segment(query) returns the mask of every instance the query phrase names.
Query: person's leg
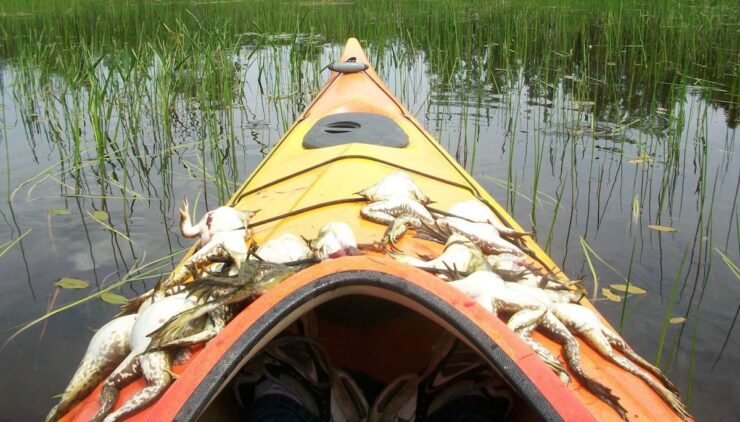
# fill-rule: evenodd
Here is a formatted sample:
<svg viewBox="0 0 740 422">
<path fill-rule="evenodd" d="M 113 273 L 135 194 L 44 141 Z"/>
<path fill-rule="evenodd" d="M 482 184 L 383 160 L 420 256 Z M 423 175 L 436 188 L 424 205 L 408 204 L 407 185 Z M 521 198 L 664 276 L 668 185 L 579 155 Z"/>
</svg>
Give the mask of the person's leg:
<svg viewBox="0 0 740 422">
<path fill-rule="evenodd" d="M 249 421 L 294 420 L 309 421 L 330 420 L 362 420 L 367 416 L 368 406 L 362 391 L 347 373 L 333 366 L 326 351 L 309 329 L 294 329 L 292 333 L 279 336 L 273 340 L 254 358 L 244 367 L 233 385 L 237 399 L 241 406 L 246 409 Z"/>
<path fill-rule="evenodd" d="M 501 421 L 503 420 L 509 406 L 509 400 L 501 397 L 490 397 L 482 395 L 466 395 L 447 403 L 425 419 L 428 422 L 480 422 Z"/>
<path fill-rule="evenodd" d="M 391 382 L 376 400 L 371 409 L 371 420 L 403 421 L 413 419 L 419 421 L 463 421 L 470 422 L 503 420 L 508 412 L 511 401 L 509 388 L 496 372 L 471 349 L 449 334 L 444 334 L 435 345 L 435 352 L 424 374 L 407 374 Z"/>
<path fill-rule="evenodd" d="M 289 397 L 281 394 L 269 394 L 256 398 L 252 406 L 249 410 L 247 414 L 246 420 L 250 422 L 318 422 L 319 418 L 308 410 L 304 405 Z"/>
</svg>

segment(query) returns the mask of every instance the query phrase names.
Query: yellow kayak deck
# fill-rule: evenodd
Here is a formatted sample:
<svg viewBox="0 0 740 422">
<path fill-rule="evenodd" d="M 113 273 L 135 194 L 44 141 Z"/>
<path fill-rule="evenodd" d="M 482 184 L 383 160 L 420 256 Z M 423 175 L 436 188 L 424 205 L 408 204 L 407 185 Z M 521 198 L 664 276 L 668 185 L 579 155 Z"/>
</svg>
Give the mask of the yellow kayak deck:
<svg viewBox="0 0 740 422">
<path fill-rule="evenodd" d="M 229 201 L 235 209 L 259 211 L 250 223 L 252 240 L 260 244 L 286 233 L 292 233 L 310 239 L 316 237 L 320 227 L 329 222 L 342 221 L 350 225 L 359 243 L 371 243 L 381 240 L 385 227 L 360 218 L 360 210 L 366 204 L 356 193 L 392 173 L 404 170 L 432 201 L 435 209 L 447 210 L 457 202 L 476 198 L 488 204 L 504 224 L 518 230 L 523 230 L 490 195 L 441 147 L 388 90 L 375 72 L 357 40 L 350 38 L 340 60 L 367 64 L 367 70 L 354 73 L 333 72 L 324 87 L 305 111 Z M 326 261 L 296 274 L 259 298 L 232 321 L 223 332 L 202 349 L 185 365 L 174 368 L 181 376 L 155 404 L 136 415 L 133 419 L 168 418 L 201 414 L 204 404 L 213 402 L 215 393 L 208 389 L 223 389 L 237 364 L 243 364 L 283 327 L 302 313 L 343 295 L 367 295 L 386 299 L 416 311 L 416 315 L 389 320 L 372 328 L 351 329 L 329 319 L 323 322 L 329 351 L 338 362 L 369 370 L 374 362 L 371 351 L 359 351 L 356 357 L 349 356 L 350 343 L 399 341 L 409 348 L 418 342 L 420 348 L 428 348 L 427 336 L 454 325 L 425 306 L 416 304 L 416 289 L 442 303 L 438 310 L 448 309 L 472 325 L 509 356 L 527 378 L 524 383 L 543 389 L 545 399 L 558 414 L 551 419 L 580 420 L 619 420 L 619 414 L 584 388 L 575 378 L 566 386 L 500 321 L 433 276 L 378 255 Z M 371 113 L 388 117 L 408 136 L 408 145 L 399 148 L 356 142 L 318 148 L 306 148 L 303 143 L 306 135 L 321 119 L 341 113 Z M 609 362 L 579 339 L 582 366 L 586 372 L 612 389 L 631 420 L 673 420 L 680 419 L 646 383 Z M 443 245 L 418 239 L 407 233 L 399 243 L 400 249 L 409 254 L 438 255 Z M 533 265 L 541 266 L 565 280 L 565 275 L 533 240 L 527 236 L 523 243 L 534 253 Z M 353 272 L 385 275 L 389 278 L 344 287 L 331 276 Z M 399 351 L 399 368 L 379 370 L 380 378 L 390 377 L 403 370 L 403 362 L 412 362 L 417 355 L 422 367 L 429 353 L 425 350 Z M 70 414 L 68 420 L 80 419 L 94 411 L 98 389 Z M 316 289 L 315 296 L 279 314 L 281 304 L 308 288 Z M 533 336 L 563 361 L 561 346 L 535 332 Z M 258 329 L 271 312 L 283 319 L 267 331 Z M 119 404 L 144 384 L 138 381 L 122 391 Z M 217 373 L 218 383 L 206 380 L 221 365 L 233 365 Z M 236 363 L 223 364 L 223 356 L 239 353 Z M 404 280 L 409 283 L 409 294 L 405 296 L 403 286 L 391 287 Z M 206 394 L 198 406 L 191 405 L 192 397 Z M 433 321 L 436 328 L 426 328 L 424 321 Z M 327 291 L 326 283 L 339 283 Z M 464 340 L 475 346 L 472 337 Z M 582 305 L 594 308 L 583 299 Z"/>
</svg>

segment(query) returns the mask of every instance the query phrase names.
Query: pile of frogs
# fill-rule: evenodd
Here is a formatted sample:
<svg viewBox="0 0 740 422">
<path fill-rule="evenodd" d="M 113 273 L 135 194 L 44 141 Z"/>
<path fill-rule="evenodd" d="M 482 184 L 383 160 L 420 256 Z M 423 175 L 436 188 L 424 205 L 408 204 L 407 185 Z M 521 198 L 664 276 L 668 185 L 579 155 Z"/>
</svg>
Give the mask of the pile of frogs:
<svg viewBox="0 0 740 422">
<path fill-rule="evenodd" d="M 98 411 L 92 420 L 111 422 L 132 415 L 155 401 L 173 381 L 172 365 L 187 360 L 192 347 L 206 342 L 216 336 L 237 313 L 258 296 L 298 271 L 323 260 L 362 254 L 360 248 L 385 253 L 398 261 L 430 272 L 473 299 L 496 316 L 508 316 L 507 325 L 568 384 L 571 374 L 587 389 L 626 419 L 626 412 L 609 388 L 585 372 L 580 365 L 580 347 L 576 335 L 617 366 L 643 380 L 685 420 L 690 416 L 677 395 L 677 389 L 657 368 L 639 356 L 589 308 L 579 304 L 584 292 L 577 284 L 559 281 L 545 270 L 523 241 L 531 233 L 514 230 L 502 223 L 489 205 L 478 199 L 459 202 L 445 211 L 430 207 L 431 201 L 406 173 L 398 172 L 387 176 L 358 194 L 370 202 L 360 210 L 361 218 L 387 226 L 381 241 L 359 246 L 350 226 L 343 222 L 331 222 L 321 227 L 315 238 L 309 240 L 288 232 L 259 246 L 251 240 L 250 221 L 256 212 L 221 207 L 207 213 L 195 224 L 191 223 L 187 199 L 180 210 L 182 236 L 198 239 L 198 249 L 165 280 L 161 281 L 154 289 L 127 302 L 119 316 L 102 327 L 92 338 L 83 359 L 59 402 L 48 414 L 46 421 L 56 421 L 84 398 L 102 381 Z M 437 257 L 414 257 L 403 254 L 395 245 L 411 228 L 417 237 L 445 244 L 443 252 Z M 531 336 L 534 330 L 540 330 L 561 345 L 569 372 L 550 351 Z M 120 389 L 142 376 L 147 384 L 119 408 L 113 411 Z"/>
</svg>

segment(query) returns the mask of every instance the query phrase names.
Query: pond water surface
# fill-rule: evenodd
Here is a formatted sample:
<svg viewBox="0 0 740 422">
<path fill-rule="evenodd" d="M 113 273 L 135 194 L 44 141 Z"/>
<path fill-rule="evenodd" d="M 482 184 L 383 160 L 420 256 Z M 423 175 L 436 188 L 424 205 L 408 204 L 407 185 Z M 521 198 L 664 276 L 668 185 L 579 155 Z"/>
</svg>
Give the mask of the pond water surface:
<svg viewBox="0 0 740 422">
<path fill-rule="evenodd" d="M 392 2 L 380 2 L 376 9 L 351 12 L 336 4 L 338 18 L 325 11 L 308 14 L 312 30 L 265 31 L 274 21 L 269 7 L 257 14 L 251 32 L 236 31 L 234 21 L 221 20 L 229 5 L 212 10 L 193 5 L 160 18 L 167 23 L 145 22 L 163 31 L 132 42 L 114 30 L 101 41 L 107 51 L 101 52 L 81 28 L 77 44 L 71 43 L 64 26 L 89 15 L 75 8 L 46 39 L 41 28 L 54 28 L 53 19 L 40 12 L 25 18 L 39 26 L 36 32 L 8 23 L 0 71 L 3 128 L 0 132 L 0 283 L 0 341 L 4 341 L 23 324 L 80 299 L 126 276 L 132 280 L 110 291 L 130 298 L 148 289 L 177 262 L 191 242 L 178 235 L 177 208 L 185 196 L 200 214 L 225 202 L 293 122 L 330 74 L 323 68 L 337 58 L 348 35 L 359 35 L 382 79 L 413 114 L 525 228 L 533 228 L 539 242 L 572 278 L 583 277 L 597 308 L 642 356 L 661 364 L 699 420 L 734 420 L 740 409 L 734 398 L 739 393 L 740 343 L 734 327 L 740 305 L 740 218 L 737 213 L 740 161 L 735 153 L 739 79 L 737 42 L 718 42 L 701 54 L 667 48 L 665 36 L 655 36 L 652 45 L 636 46 L 622 34 L 647 30 L 652 15 L 629 14 L 549 12 L 533 1 L 530 9 L 506 9 L 502 18 L 493 6 L 477 12 L 438 2 L 452 14 L 448 21 L 429 11 L 416 11 L 413 20 L 399 22 L 399 33 L 363 26 L 320 30 L 353 13 L 379 20 Z M 82 356 L 93 331 L 118 312 L 115 305 L 94 297 L 52 317 L 13 338 L 0 352 L 0 420 L 39 420 L 56 401 Z M 500 26 L 502 21 L 522 19 L 528 10 L 538 19 L 534 24 L 573 31 L 567 39 L 522 40 L 523 34 Z M 716 40 L 730 40 L 740 26 L 738 16 L 707 9 Z M 606 299 L 602 289 L 626 281 L 647 291 L 619 303 Z M 64 276 L 89 281 L 87 289 L 56 289 L 54 283 Z M 417 33 L 426 16 L 450 36 Z M 673 66 L 638 58 L 657 48 Z M 95 12 L 100 26 L 117 13 L 130 18 L 134 11 Z M 634 25 L 612 40 L 612 25 Z M 679 13 L 670 19 L 692 25 L 693 19 Z M 496 25 L 504 34 L 485 30 Z"/>
</svg>

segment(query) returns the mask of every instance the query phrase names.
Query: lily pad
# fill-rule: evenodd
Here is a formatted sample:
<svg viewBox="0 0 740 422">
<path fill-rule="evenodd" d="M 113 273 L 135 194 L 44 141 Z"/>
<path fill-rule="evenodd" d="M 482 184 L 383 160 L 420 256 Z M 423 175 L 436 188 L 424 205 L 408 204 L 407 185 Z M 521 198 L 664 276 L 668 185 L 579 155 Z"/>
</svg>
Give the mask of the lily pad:
<svg viewBox="0 0 740 422">
<path fill-rule="evenodd" d="M 617 291 L 622 292 L 626 292 L 631 294 L 635 294 L 642 295 L 647 293 L 647 291 L 641 288 L 637 287 L 633 285 L 619 284 L 613 284 L 609 286 L 609 287 Z"/>
<path fill-rule="evenodd" d="M 98 210 L 91 213 L 92 217 L 99 220 L 107 220 L 108 218 L 108 214 L 106 211 L 100 210 Z"/>
<path fill-rule="evenodd" d="M 669 323 L 672 324 L 681 324 L 688 320 L 684 317 L 673 317 L 669 319 Z"/>
<path fill-rule="evenodd" d="M 89 287 L 89 282 L 80 279 L 70 278 L 62 278 L 54 283 L 55 286 L 66 289 L 81 289 Z"/>
<path fill-rule="evenodd" d="M 121 295 L 109 292 L 103 292 L 99 297 L 104 301 L 116 305 L 122 305 L 127 303 L 128 299 Z"/>
<path fill-rule="evenodd" d="M 61 209 L 51 208 L 49 209 L 48 210 L 48 214 L 51 215 L 57 215 L 64 216 L 69 215 L 71 214 L 70 210 L 66 209 Z"/>
<path fill-rule="evenodd" d="M 658 231 L 665 232 L 677 232 L 678 230 L 677 228 L 669 226 L 657 225 L 648 225 L 648 228 Z"/>
<path fill-rule="evenodd" d="M 651 161 L 651 157 L 647 155 L 643 155 L 628 161 L 629 164 L 637 164 L 649 162 Z"/>
<path fill-rule="evenodd" d="M 606 288 L 602 288 L 602 294 L 608 299 L 615 302 L 621 302 L 622 298 L 619 296 L 615 294 L 610 290 Z"/>
</svg>

